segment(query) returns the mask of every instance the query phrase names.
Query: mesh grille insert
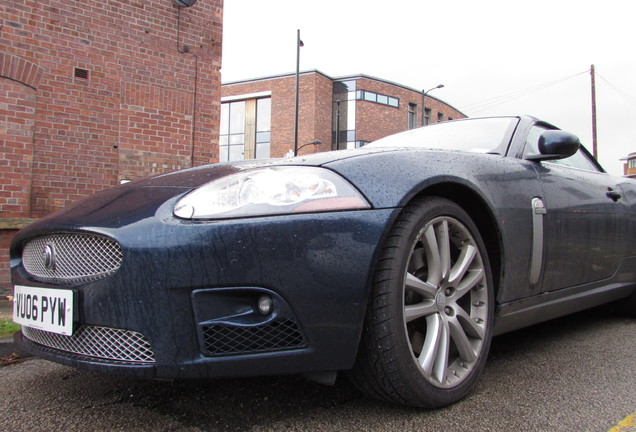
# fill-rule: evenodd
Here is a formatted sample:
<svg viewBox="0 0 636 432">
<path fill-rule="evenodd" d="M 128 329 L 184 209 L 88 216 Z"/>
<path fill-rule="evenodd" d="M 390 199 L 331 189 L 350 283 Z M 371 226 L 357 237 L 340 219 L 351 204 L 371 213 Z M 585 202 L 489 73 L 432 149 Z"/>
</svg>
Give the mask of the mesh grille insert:
<svg viewBox="0 0 636 432">
<path fill-rule="evenodd" d="M 67 352 L 96 358 L 146 364 L 155 362 L 153 350 L 145 337 L 138 332 L 95 326 L 80 326 L 72 336 L 67 336 L 22 326 L 22 332 L 25 337 L 36 343 L 52 348 Z"/>
<path fill-rule="evenodd" d="M 295 321 L 289 318 L 281 318 L 261 325 L 251 326 L 236 326 L 216 324 L 202 327 L 205 350 L 211 355 L 242 354 L 254 353 L 287 349 L 300 348 L 305 346 L 304 338 Z"/>
<path fill-rule="evenodd" d="M 36 279 L 44 282 L 63 283 L 81 283 L 106 277 L 116 271 L 121 265 L 123 257 L 121 247 L 113 240 L 100 236 L 81 234 L 62 234 L 40 237 L 32 240 L 25 245 L 22 255 L 23 264 L 26 271 Z"/>
</svg>

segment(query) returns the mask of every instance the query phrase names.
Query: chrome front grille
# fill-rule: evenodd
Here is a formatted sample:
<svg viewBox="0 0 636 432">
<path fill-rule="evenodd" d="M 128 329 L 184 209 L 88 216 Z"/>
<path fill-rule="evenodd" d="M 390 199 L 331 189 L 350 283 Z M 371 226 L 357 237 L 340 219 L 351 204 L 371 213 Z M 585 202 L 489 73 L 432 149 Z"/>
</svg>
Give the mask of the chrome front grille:
<svg viewBox="0 0 636 432">
<path fill-rule="evenodd" d="M 85 234 L 60 234 L 35 238 L 25 245 L 22 255 L 23 266 L 35 279 L 45 282 L 73 284 L 81 283 L 106 277 L 116 271 L 121 265 L 123 257 L 121 247 L 114 240 L 101 236 Z"/>
<path fill-rule="evenodd" d="M 137 332 L 96 326 L 80 326 L 71 337 L 28 327 L 22 327 L 22 333 L 28 339 L 39 344 L 62 351 L 80 355 L 103 359 L 133 363 L 150 364 L 155 363 L 154 354 L 149 342 L 143 335 Z"/>
</svg>

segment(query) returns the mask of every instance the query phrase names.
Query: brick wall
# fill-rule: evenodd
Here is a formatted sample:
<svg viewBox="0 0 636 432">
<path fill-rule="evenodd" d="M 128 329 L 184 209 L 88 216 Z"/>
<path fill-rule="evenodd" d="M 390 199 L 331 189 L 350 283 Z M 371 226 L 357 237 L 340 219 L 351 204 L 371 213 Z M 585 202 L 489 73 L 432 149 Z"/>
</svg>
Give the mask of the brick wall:
<svg viewBox="0 0 636 432">
<path fill-rule="evenodd" d="M 365 90 L 384 95 L 395 97 L 399 99 L 399 107 L 392 107 L 372 102 L 361 100 L 357 101 L 356 112 L 356 140 L 373 141 L 391 134 L 403 131 L 408 128 L 408 117 L 409 103 L 416 104 L 417 125 L 421 125 L 421 108 L 422 102 L 421 93 L 382 81 L 360 78 L 357 82 L 357 90 Z M 438 113 L 442 114 L 444 120 L 464 118 L 466 116 L 449 105 L 427 95 L 425 104 L 431 111 L 430 123 L 437 123 Z"/>
<path fill-rule="evenodd" d="M 0 286 L 8 283 L 6 243 L 23 221 L 45 215 L 89 194 L 118 184 L 121 179 L 133 179 L 217 160 L 223 0 L 202 0 L 189 8 L 178 9 L 172 0 L 1 0 L 0 30 L 0 181 Z"/>
</svg>

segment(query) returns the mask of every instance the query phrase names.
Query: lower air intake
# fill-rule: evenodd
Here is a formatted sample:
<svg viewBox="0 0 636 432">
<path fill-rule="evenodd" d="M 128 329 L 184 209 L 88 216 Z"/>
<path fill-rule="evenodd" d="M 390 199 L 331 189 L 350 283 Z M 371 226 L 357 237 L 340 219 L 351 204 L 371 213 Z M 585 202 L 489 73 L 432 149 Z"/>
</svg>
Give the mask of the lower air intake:
<svg viewBox="0 0 636 432">
<path fill-rule="evenodd" d="M 222 355 L 231 355 L 256 353 L 301 348 L 305 346 L 305 342 L 303 336 L 294 320 L 289 318 L 280 318 L 263 324 L 248 326 L 237 326 L 218 324 L 207 326 L 202 326 L 205 353 L 213 356 Z"/>
<path fill-rule="evenodd" d="M 22 328 L 23 335 L 28 339 L 38 344 L 66 352 L 95 358 L 127 362 L 138 364 L 150 364 L 155 363 L 153 350 L 145 337 L 138 332 L 95 326 L 80 326 L 71 337 L 27 327 Z"/>
</svg>

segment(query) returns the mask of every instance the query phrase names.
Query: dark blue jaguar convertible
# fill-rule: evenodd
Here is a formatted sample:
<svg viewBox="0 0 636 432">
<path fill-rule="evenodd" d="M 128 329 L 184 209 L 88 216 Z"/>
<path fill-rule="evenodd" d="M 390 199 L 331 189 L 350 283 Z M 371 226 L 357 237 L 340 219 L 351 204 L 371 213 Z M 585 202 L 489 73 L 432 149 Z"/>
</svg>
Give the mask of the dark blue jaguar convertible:
<svg viewBox="0 0 636 432">
<path fill-rule="evenodd" d="M 215 164 L 154 177 L 106 190 L 31 225 L 15 236 L 10 252 L 15 295 L 15 321 L 23 326 L 16 339 L 23 348 L 46 359 L 81 368 L 153 378 L 190 378 L 298 374 L 329 383 L 343 370 L 369 395 L 402 404 L 436 408 L 458 401 L 470 391 L 483 369 L 492 336 L 619 299 L 628 310 L 636 311 L 636 181 L 607 175 L 573 135 L 530 117 L 499 117 L 446 122 L 387 137 L 363 148 L 284 159 Z"/>
</svg>

